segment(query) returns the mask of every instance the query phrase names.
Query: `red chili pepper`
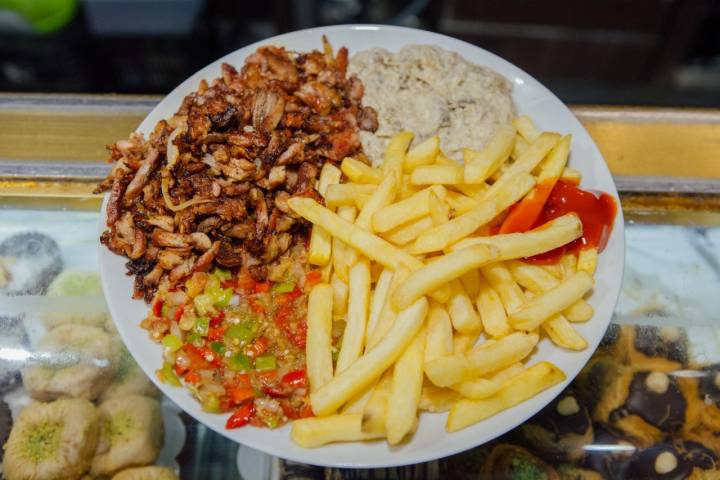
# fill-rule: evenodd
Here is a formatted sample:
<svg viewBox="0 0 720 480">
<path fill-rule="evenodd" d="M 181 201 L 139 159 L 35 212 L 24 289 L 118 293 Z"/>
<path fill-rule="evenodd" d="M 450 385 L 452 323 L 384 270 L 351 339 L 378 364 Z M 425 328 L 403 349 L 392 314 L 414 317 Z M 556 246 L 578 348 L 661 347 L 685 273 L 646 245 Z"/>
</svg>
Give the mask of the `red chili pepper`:
<svg viewBox="0 0 720 480">
<path fill-rule="evenodd" d="M 286 385 L 293 388 L 303 388 L 307 386 L 307 378 L 305 369 L 297 369 L 299 370 L 292 371 L 286 374 L 282 378 L 282 382 Z"/>
<path fill-rule="evenodd" d="M 228 327 L 226 326 L 219 326 L 215 327 L 210 327 L 208 331 L 208 339 L 212 341 L 218 341 L 222 340 L 226 331 Z"/>
<path fill-rule="evenodd" d="M 307 404 L 301 409 L 299 417 L 302 418 L 314 417 L 314 412 L 312 411 L 312 407 L 308 404 Z"/>
<path fill-rule="evenodd" d="M 238 428 L 248 424 L 250 421 L 254 413 L 254 404 L 251 402 L 247 402 L 239 407 L 228 419 L 226 423 L 226 428 L 231 429 Z"/>
<path fill-rule="evenodd" d="M 186 353 L 190 364 L 190 368 L 194 370 L 201 369 L 210 369 L 211 363 L 206 360 L 206 353 L 209 353 L 209 350 L 205 349 L 198 348 L 191 344 L 185 344 L 182 348 Z"/>
<path fill-rule="evenodd" d="M 263 388 L 263 392 L 267 395 L 273 398 L 281 398 L 287 396 L 287 393 L 273 386 L 264 386 Z"/>
<path fill-rule="evenodd" d="M 184 305 L 180 305 L 182 306 L 177 307 L 174 314 L 174 320 L 177 322 L 179 322 L 181 318 L 184 313 Z"/>
<path fill-rule="evenodd" d="M 226 412 L 231 410 L 235 406 L 231 400 L 231 399 L 226 396 L 224 396 L 219 399 L 219 407 L 222 412 Z"/>
<path fill-rule="evenodd" d="M 255 281 L 246 269 L 240 271 L 237 277 L 236 282 L 237 287 L 244 290 L 254 290 L 255 285 Z"/>
<path fill-rule="evenodd" d="M 303 291 L 297 286 L 296 286 L 293 291 L 287 294 L 289 298 L 293 300 L 300 297 L 303 293 Z"/>
<path fill-rule="evenodd" d="M 305 277 L 305 284 L 311 287 L 320 282 L 321 278 L 322 278 L 322 274 L 320 270 L 313 270 L 309 272 L 308 272 Z"/>
<path fill-rule="evenodd" d="M 233 279 L 229 280 L 226 280 L 221 282 L 221 283 L 222 288 L 226 288 L 224 289 L 230 288 L 234 290 L 239 287 L 238 286 L 237 281 Z"/>
<path fill-rule="evenodd" d="M 174 368 L 175 372 L 178 376 L 182 376 L 186 374 L 189 370 L 189 366 L 180 364 L 176 362 Z"/>
<path fill-rule="evenodd" d="M 291 405 L 288 400 L 280 400 L 280 405 L 282 409 L 285 416 L 292 420 L 292 419 L 296 419 L 298 415 L 298 413 Z"/>
<path fill-rule="evenodd" d="M 257 376 L 261 381 L 264 385 L 268 386 L 274 382 L 274 381 L 277 377 L 277 370 L 270 370 L 268 371 L 262 372 L 257 374 Z"/>
<path fill-rule="evenodd" d="M 297 326 L 297 330 L 291 338 L 291 341 L 299 348 L 304 349 L 306 345 L 307 329 L 307 325 L 304 320 L 299 322 Z"/>
<path fill-rule="evenodd" d="M 271 287 L 269 282 L 264 282 L 262 283 L 256 283 L 254 287 L 254 291 L 257 293 L 264 293 L 269 291 Z"/>
<path fill-rule="evenodd" d="M 211 318 L 209 324 L 210 327 L 216 327 L 222 323 L 222 322 L 225 318 L 225 312 L 220 310 L 219 314 Z"/>
<path fill-rule="evenodd" d="M 152 312 L 153 310 L 153 315 L 157 317 L 160 317 L 162 313 L 162 309 L 164 302 L 163 300 L 158 299 L 153 303 Z"/>
</svg>

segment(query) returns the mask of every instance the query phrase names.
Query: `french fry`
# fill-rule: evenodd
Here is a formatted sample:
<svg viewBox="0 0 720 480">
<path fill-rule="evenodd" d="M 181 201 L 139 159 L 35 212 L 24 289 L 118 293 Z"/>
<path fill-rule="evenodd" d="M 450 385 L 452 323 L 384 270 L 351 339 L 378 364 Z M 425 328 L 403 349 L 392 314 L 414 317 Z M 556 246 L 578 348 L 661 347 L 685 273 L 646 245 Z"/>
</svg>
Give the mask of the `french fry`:
<svg viewBox="0 0 720 480">
<path fill-rule="evenodd" d="M 332 336 L 331 335 L 332 323 L 333 291 L 331 286 L 323 282 L 314 286 L 310 292 L 308 300 L 306 350 L 306 369 L 311 391 L 317 391 L 333 378 L 333 367 L 331 351 Z"/>
<path fill-rule="evenodd" d="M 584 249 L 579 252 L 577 260 L 577 265 L 576 267 L 578 271 L 584 271 L 590 274 L 590 275 L 594 275 L 597 266 L 598 260 L 598 250 L 595 248 L 590 248 L 588 249 Z"/>
<path fill-rule="evenodd" d="M 383 179 L 362 208 L 355 222 L 356 225 L 366 230 L 371 230 L 372 219 L 374 214 L 379 210 L 391 204 L 396 194 L 395 181 L 393 175 L 389 175 Z"/>
<path fill-rule="evenodd" d="M 520 172 L 515 179 L 508 183 L 505 189 L 497 191 L 495 195 L 488 198 L 472 210 L 459 216 L 444 224 L 427 231 L 416 240 L 414 252 L 419 253 L 438 251 L 462 239 L 490 221 L 525 195 L 535 184 L 534 176 Z"/>
<path fill-rule="evenodd" d="M 496 249 L 485 247 L 476 246 L 463 250 L 459 250 L 443 256 L 410 274 L 406 281 L 393 293 L 392 300 L 394 305 L 399 309 L 406 308 L 422 296 L 436 290 L 445 284 L 471 270 L 493 261 L 497 254 Z"/>
<path fill-rule="evenodd" d="M 481 332 L 477 332 L 473 333 L 467 334 L 456 333 L 453 337 L 453 349 L 451 353 L 456 354 L 464 353 L 468 351 L 475 346 L 480 336 Z"/>
<path fill-rule="evenodd" d="M 345 414 L 350 413 L 362 413 L 365 409 L 367 405 L 375 390 L 377 383 L 370 385 L 364 389 L 361 393 L 357 395 L 346 403 L 341 409 L 341 413 Z"/>
<path fill-rule="evenodd" d="M 403 246 L 408 244 L 417 238 L 421 234 L 434 226 L 433 219 L 429 214 L 420 218 L 401 225 L 383 234 L 383 238 L 399 246 Z"/>
<path fill-rule="evenodd" d="M 439 198 L 444 199 L 446 195 L 446 191 L 444 187 L 440 185 L 434 185 L 418 192 L 405 199 L 404 199 L 380 209 L 373 216 L 372 223 L 372 227 L 375 232 L 386 232 L 398 226 L 421 217 L 429 214 L 429 193 L 434 192 Z"/>
<path fill-rule="evenodd" d="M 502 386 L 500 391 L 492 397 L 482 400 L 460 400 L 454 404 L 450 411 L 446 426 L 447 432 L 454 432 L 485 419 L 525 401 L 552 386 L 565 380 L 565 375 L 559 368 L 548 362 L 540 362 L 506 382 Z"/>
<path fill-rule="evenodd" d="M 384 161 L 382 165 L 382 170 L 385 175 L 391 175 L 395 177 L 395 184 L 400 185 L 402 177 L 403 166 L 405 162 L 406 153 L 411 142 L 414 136 L 412 132 L 403 131 L 394 135 L 390 141 L 384 153 Z"/>
<path fill-rule="evenodd" d="M 553 148 L 540 165 L 541 169 L 535 188 L 528 193 L 510 212 L 503 222 L 499 232 L 501 234 L 523 232 L 532 228 L 542 212 L 543 208 L 563 170 L 567 162 L 570 148 L 571 136 L 566 134 Z"/>
<path fill-rule="evenodd" d="M 582 174 L 578 171 L 570 167 L 566 167 L 563 171 L 561 178 L 564 181 L 571 183 L 575 185 L 580 185 L 582 178 Z"/>
<path fill-rule="evenodd" d="M 477 184 L 482 183 L 494 173 L 508 158 L 512 151 L 515 139 L 515 129 L 509 126 L 497 128 L 493 137 L 483 150 L 479 151 L 475 151 L 468 149 L 463 149 L 464 165 L 464 182 L 468 184 Z"/>
<path fill-rule="evenodd" d="M 430 306 L 427 319 L 427 325 L 426 340 L 424 354 L 424 363 L 442 356 L 453 354 L 453 333 L 451 321 L 449 315 L 444 307 L 436 302 L 430 302 Z"/>
<path fill-rule="evenodd" d="M 466 398 L 477 400 L 487 398 L 497 393 L 500 389 L 500 384 L 491 380 L 483 378 L 475 378 L 477 379 L 468 380 L 452 386 L 452 388 Z"/>
<path fill-rule="evenodd" d="M 349 413 L 351 414 L 333 415 L 319 418 L 313 417 L 295 420 L 292 425 L 291 434 L 293 441 L 303 448 L 316 448 L 330 443 L 359 441 L 383 438 L 383 434 L 364 433 L 361 428 L 362 413 Z"/>
<path fill-rule="evenodd" d="M 360 161 L 350 157 L 346 157 L 341 164 L 342 173 L 344 173 L 351 182 L 363 184 L 380 184 L 383 178 L 383 174 L 380 170 L 373 168 L 366 164 Z"/>
<path fill-rule="evenodd" d="M 321 281 L 325 283 L 330 283 L 331 279 L 332 269 L 332 262 L 328 262 L 327 265 L 323 266 L 321 270 Z"/>
<path fill-rule="evenodd" d="M 403 166 L 403 170 L 406 172 L 411 172 L 420 166 L 432 164 L 435 160 L 435 158 L 440 150 L 440 137 L 436 135 L 429 138 L 417 145 L 413 147 L 407 152 Z"/>
<path fill-rule="evenodd" d="M 349 286 L 348 305 L 345 328 L 335 369 L 336 375 L 349 367 L 362 353 L 365 341 L 365 334 L 368 312 L 370 289 L 370 268 L 368 260 L 360 260 L 350 269 L 349 278 Z"/>
<path fill-rule="evenodd" d="M 431 192 L 429 196 L 429 208 L 433 226 L 441 225 L 449 221 L 450 210 L 446 203 L 445 203 L 437 197 L 434 192 Z"/>
<path fill-rule="evenodd" d="M 465 290 L 470 298 L 477 298 L 480 291 L 480 272 L 477 270 L 471 270 L 460 277 L 460 280 Z"/>
<path fill-rule="evenodd" d="M 507 316 L 503 305 L 499 295 L 485 279 L 481 274 L 479 277 L 479 292 L 476 303 L 486 334 L 493 338 L 501 338 L 511 333 L 511 329 L 507 320 Z"/>
<path fill-rule="evenodd" d="M 451 386 L 501 369 L 511 364 L 522 360 L 533 350 L 539 339 L 538 334 L 528 334 L 520 332 L 515 332 L 495 341 L 486 343 L 467 352 L 438 358 L 425 364 L 425 372 L 429 380 L 438 386 Z"/>
<path fill-rule="evenodd" d="M 563 278 L 567 278 L 569 276 L 575 273 L 577 269 L 577 256 L 572 253 L 567 253 L 561 257 L 560 262 L 563 269 Z"/>
<path fill-rule="evenodd" d="M 550 151 L 560 140 L 560 135 L 552 132 L 543 132 L 516 161 L 506 169 L 493 185 L 487 191 L 484 198 L 488 198 L 496 194 L 496 192 L 501 191 L 521 173 L 529 173 L 541 162 Z"/>
<path fill-rule="evenodd" d="M 455 216 L 464 214 L 478 207 L 480 204 L 479 200 L 461 193 L 450 190 L 448 190 L 446 194 L 446 198 L 445 200 L 450 207 L 454 210 Z"/>
<path fill-rule="evenodd" d="M 353 249 L 344 244 L 341 239 L 334 237 L 332 240 L 332 261 L 334 270 L 343 282 L 348 283 L 348 269 L 354 262 L 357 257 Z M 349 222 L 354 221 L 357 211 L 354 206 L 342 206 L 338 208 L 337 215 L 341 218 Z"/>
<path fill-rule="evenodd" d="M 478 200 L 482 198 L 485 192 L 489 189 L 489 185 L 484 182 L 480 184 L 466 184 L 464 183 L 451 186 L 456 190 L 465 195 Z"/>
<path fill-rule="evenodd" d="M 540 294 L 557 286 L 560 282 L 560 280 L 539 266 L 529 264 L 519 261 L 509 261 L 507 265 L 516 281 L 523 287 L 535 294 Z M 575 322 L 583 322 L 589 320 L 594 315 L 594 310 L 588 303 L 581 299 L 564 311 L 564 313 L 568 320 Z"/>
<path fill-rule="evenodd" d="M 562 314 L 557 314 L 542 323 L 542 328 L 547 334 L 550 339 L 557 345 L 561 347 L 573 350 L 584 350 L 588 346 L 587 342 L 582 336 L 568 321 Z"/>
<path fill-rule="evenodd" d="M 449 249 L 453 251 L 473 245 L 492 245 L 500 251 L 498 261 L 529 257 L 549 251 L 564 245 L 582 236 L 582 224 L 577 214 L 571 213 L 555 219 L 529 232 L 479 237 L 469 237 L 454 244 Z"/>
<path fill-rule="evenodd" d="M 505 265 L 501 263 L 495 263 L 481 268 L 482 275 L 492 287 L 499 295 L 505 310 L 509 315 L 521 309 L 525 302 L 525 298 L 521 288 L 518 285 Z"/>
<path fill-rule="evenodd" d="M 435 413 L 448 411 L 456 401 L 460 398 L 459 394 L 450 388 L 438 387 L 429 382 L 424 382 L 422 389 L 418 409 L 422 411 L 426 411 Z"/>
<path fill-rule="evenodd" d="M 563 270 L 562 266 L 558 263 L 552 263 L 554 264 L 540 265 L 540 267 L 545 271 L 553 276 L 558 279 L 563 279 Z"/>
<path fill-rule="evenodd" d="M 403 200 L 422 190 L 423 187 L 415 185 L 411 183 L 411 179 L 409 174 L 404 174 L 402 178 L 400 187 L 396 196 L 399 200 Z"/>
<path fill-rule="evenodd" d="M 391 392 L 393 380 L 393 366 L 383 373 L 372 392 L 363 412 L 361 428 L 363 432 L 379 435 L 385 435 L 386 431 L 385 424 L 388 402 Z"/>
<path fill-rule="evenodd" d="M 527 303 L 520 309 L 509 314 L 508 322 L 516 329 L 530 331 L 541 325 L 543 321 L 563 311 L 582 298 L 593 286 L 593 278 L 585 272 L 576 272 L 552 289 L 537 296 Z"/>
<path fill-rule="evenodd" d="M 388 295 L 380 313 L 372 334 L 367 340 L 366 351 L 371 349 L 381 341 L 392 326 L 397 317 L 397 312 L 400 310 L 395 309 L 392 300 L 392 295 L 407 278 L 410 272 L 406 269 L 402 268 L 396 271 L 393 275 L 392 282 Z"/>
<path fill-rule="evenodd" d="M 321 227 L 316 227 L 312 229 L 310 241 L 308 249 L 308 263 L 315 265 L 324 266 L 330 261 L 332 240 L 329 234 Z M 320 177 L 318 183 L 318 191 L 323 197 L 326 194 L 328 185 L 340 183 L 342 172 L 330 163 L 326 163 L 321 170 Z"/>
<path fill-rule="evenodd" d="M 319 225 L 327 230 L 331 235 L 340 239 L 347 244 L 352 246 L 371 259 L 377 261 L 389 269 L 394 270 L 400 267 L 405 267 L 414 270 L 422 267 L 421 261 L 379 237 L 341 218 L 312 199 L 304 197 L 293 197 L 288 200 L 289 207 L 296 213 L 315 225 Z"/>
<path fill-rule="evenodd" d="M 347 369 L 310 395 L 313 412 L 319 416 L 328 415 L 334 412 L 347 401 L 359 393 L 376 379 L 391 365 L 395 362 L 422 327 L 428 310 L 428 302 L 423 298 L 398 314 L 397 318 L 392 327 L 380 342 L 371 350 L 357 360 Z"/>
<path fill-rule="evenodd" d="M 425 331 L 421 330 L 407 347 L 394 366 L 391 392 L 387 404 L 385 423 L 388 443 L 394 445 L 400 442 L 412 429 L 417 419 L 417 411 L 424 377 L 423 364 L 425 341 Z"/>
<path fill-rule="evenodd" d="M 329 208 L 333 208 L 345 205 L 346 206 L 355 206 L 357 203 L 357 197 L 360 196 L 369 197 L 377 187 L 376 185 L 366 184 L 344 183 L 342 184 L 332 184 L 328 186 L 325 197 L 326 203 Z"/>
<path fill-rule="evenodd" d="M 512 122 L 518 132 L 527 142 L 531 143 L 535 141 L 541 134 L 541 133 L 532 120 L 528 116 L 524 115 L 514 119 Z"/>
<path fill-rule="evenodd" d="M 333 316 L 340 317 L 344 316 L 347 310 L 347 305 L 349 290 L 348 284 L 343 281 L 336 272 L 332 272 L 330 283 L 332 290 L 332 312 Z"/>
<path fill-rule="evenodd" d="M 488 379 L 496 383 L 501 385 L 508 380 L 516 376 L 526 370 L 523 364 L 519 362 L 516 362 L 503 369 L 496 372 L 488 377 Z"/>
<path fill-rule="evenodd" d="M 383 307 L 385 304 L 391 288 L 393 276 L 393 271 L 385 268 L 380 275 L 376 283 L 371 302 L 366 330 L 366 341 L 371 338 L 376 327 Z"/>
<path fill-rule="evenodd" d="M 482 331 L 482 322 L 471 301 L 460 281 L 456 279 L 450 282 L 452 293 L 450 299 L 446 304 L 454 329 L 463 334 L 469 334 Z"/>
<path fill-rule="evenodd" d="M 521 156 L 529 147 L 529 143 L 520 135 L 516 135 L 515 141 L 511 155 L 510 155 L 513 160 L 515 160 Z"/>
<path fill-rule="evenodd" d="M 411 175 L 411 183 L 415 185 L 433 185 L 437 184 L 456 185 L 464 183 L 464 170 L 462 166 L 458 164 L 452 165 L 436 165 L 424 165 L 416 167 Z"/>
</svg>

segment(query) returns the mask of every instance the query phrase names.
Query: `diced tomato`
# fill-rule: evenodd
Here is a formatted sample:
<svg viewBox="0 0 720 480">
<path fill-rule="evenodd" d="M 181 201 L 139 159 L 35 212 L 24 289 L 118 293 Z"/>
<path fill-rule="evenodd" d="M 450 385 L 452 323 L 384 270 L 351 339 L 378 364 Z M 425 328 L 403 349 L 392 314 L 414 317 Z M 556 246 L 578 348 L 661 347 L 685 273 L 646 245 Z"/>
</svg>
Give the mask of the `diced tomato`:
<svg viewBox="0 0 720 480">
<path fill-rule="evenodd" d="M 299 418 L 304 418 L 313 417 L 314 415 L 312 408 L 309 404 L 305 404 L 300 413 Z"/>
<path fill-rule="evenodd" d="M 287 400 L 281 400 L 280 405 L 282 409 L 285 416 L 292 420 L 297 418 L 298 414 L 296 411 Z"/>
<path fill-rule="evenodd" d="M 322 274 L 320 270 L 313 270 L 309 272 L 308 272 L 305 277 L 305 282 L 307 286 L 311 287 L 320 282 L 321 278 L 322 278 Z"/>
<path fill-rule="evenodd" d="M 287 294 L 289 297 L 289 298 L 293 300 L 300 297 L 302 295 L 303 291 L 297 286 L 296 286 L 293 291 Z"/>
<path fill-rule="evenodd" d="M 269 291 L 271 287 L 269 282 L 264 282 L 262 283 L 256 283 L 254 287 L 254 291 L 257 293 L 265 293 Z"/>
<path fill-rule="evenodd" d="M 236 281 L 237 288 L 249 291 L 254 290 L 255 286 L 255 281 L 247 270 L 248 269 L 243 269 L 238 273 Z"/>
<path fill-rule="evenodd" d="M 244 387 L 240 386 L 229 389 L 228 392 L 234 403 L 240 404 L 247 400 L 255 398 L 255 391 L 250 387 Z"/>
<path fill-rule="evenodd" d="M 251 402 L 247 402 L 239 407 L 228 419 L 226 423 L 226 428 L 229 429 L 238 428 L 248 424 L 253 416 L 254 410 L 254 404 Z"/>
<path fill-rule="evenodd" d="M 189 370 L 189 366 L 179 363 L 176 362 L 174 367 L 175 373 L 179 376 L 184 376 Z"/>
<path fill-rule="evenodd" d="M 291 338 L 293 344 L 299 348 L 304 349 L 306 345 L 307 325 L 304 320 L 298 323 L 297 330 Z"/>
<path fill-rule="evenodd" d="M 190 344 L 186 344 L 182 347 L 186 354 L 190 363 L 190 368 L 194 370 L 201 369 L 208 369 L 211 367 L 211 363 L 206 360 L 207 353 L 210 352 L 206 349 L 202 349 Z"/>
<path fill-rule="evenodd" d="M 152 312 L 155 317 L 160 317 L 162 312 L 162 308 L 164 303 L 163 300 L 158 299 L 157 298 L 153 304 L 152 308 Z"/>
<path fill-rule="evenodd" d="M 265 336 L 261 336 L 246 348 L 246 354 L 251 357 L 255 358 L 261 355 L 266 352 L 270 342 Z"/>
<path fill-rule="evenodd" d="M 242 373 L 240 374 L 236 374 L 233 379 L 235 384 L 239 386 L 250 387 L 251 383 L 250 375 L 246 373 Z"/>
<path fill-rule="evenodd" d="M 277 370 L 268 370 L 270 371 L 261 372 L 257 374 L 257 376 L 261 381 L 264 385 L 271 385 L 277 377 Z"/>
<path fill-rule="evenodd" d="M 177 307 L 174 314 L 174 320 L 177 322 L 179 322 L 182 317 L 182 316 L 184 313 L 184 305 L 180 305 L 182 306 Z"/>
<path fill-rule="evenodd" d="M 219 311 L 221 312 L 217 315 L 211 318 L 209 324 L 210 327 L 216 327 L 222 323 L 222 322 L 225 318 L 225 312 L 223 311 Z"/>
<path fill-rule="evenodd" d="M 192 384 L 198 383 L 200 381 L 200 377 L 198 373 L 194 371 L 189 371 L 184 377 L 185 381 Z"/>
<path fill-rule="evenodd" d="M 219 399 L 219 405 L 220 411 L 225 412 L 229 411 L 235 406 L 231 399 L 226 396 L 224 396 Z"/>
<path fill-rule="evenodd" d="M 208 339 L 212 341 L 221 341 L 223 338 L 226 331 L 228 327 L 226 325 L 222 325 L 224 326 L 210 327 L 208 331 Z"/>
<path fill-rule="evenodd" d="M 293 309 L 291 305 L 284 305 L 280 308 L 279 308 L 276 314 L 275 320 L 278 325 L 281 326 L 285 325 L 292 314 L 293 313 Z"/>
<path fill-rule="evenodd" d="M 247 300 L 250 307 L 253 311 L 254 313 L 259 314 L 264 314 L 265 312 L 265 307 L 260 303 L 258 301 L 251 297 L 250 296 Z"/>
<path fill-rule="evenodd" d="M 221 284 L 222 288 L 226 288 L 224 289 L 230 288 L 234 290 L 238 288 L 238 285 L 236 280 L 232 279 L 228 280 L 225 280 L 221 282 Z"/>
<path fill-rule="evenodd" d="M 282 377 L 282 383 L 290 387 L 295 388 L 303 388 L 307 386 L 307 378 L 305 369 L 300 369 L 293 371 L 286 374 Z"/>
</svg>

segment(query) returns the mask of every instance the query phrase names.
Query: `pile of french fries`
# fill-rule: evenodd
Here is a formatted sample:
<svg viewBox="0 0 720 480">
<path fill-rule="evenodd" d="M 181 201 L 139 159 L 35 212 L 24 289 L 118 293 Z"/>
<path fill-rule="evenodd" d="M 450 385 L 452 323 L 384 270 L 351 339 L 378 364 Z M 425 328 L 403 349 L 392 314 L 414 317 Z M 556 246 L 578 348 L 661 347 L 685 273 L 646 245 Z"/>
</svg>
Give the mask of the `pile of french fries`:
<svg viewBox="0 0 720 480">
<path fill-rule="evenodd" d="M 489 234 L 513 205 L 534 194 L 534 185 L 564 178 L 580 183 L 579 173 L 567 167 L 571 136 L 539 131 L 528 117 L 518 117 L 511 125 L 500 127 L 483 151 L 464 150 L 464 165 L 445 157 L 437 135 L 409 149 L 414 134 L 402 131 L 392 138 L 380 168 L 373 168 L 352 158 L 345 158 L 340 169 L 328 163 L 322 168 L 318 189 L 327 206 L 305 197 L 290 198 L 289 208 L 313 224 L 308 261 L 322 268 L 323 281 L 310 292 L 307 320 L 307 368 L 313 417 L 293 422 L 292 439 L 307 449 L 330 443 L 384 438 L 393 446 L 407 439 L 416 430 L 419 411 L 449 412 L 446 428 L 449 432 L 460 430 L 528 399 L 565 379 L 564 373 L 552 363 L 523 364 L 544 334 L 559 347 L 579 351 L 588 345 L 572 324 L 591 319 L 594 310 L 583 298 L 591 291 L 598 252 L 592 249 L 564 256 L 556 265 L 542 266 L 522 262 L 522 258 L 544 253 L 581 237 L 583 225 L 575 214 L 565 215 L 527 233 Z M 342 339 L 333 347 L 333 322 L 345 322 Z"/>
</svg>

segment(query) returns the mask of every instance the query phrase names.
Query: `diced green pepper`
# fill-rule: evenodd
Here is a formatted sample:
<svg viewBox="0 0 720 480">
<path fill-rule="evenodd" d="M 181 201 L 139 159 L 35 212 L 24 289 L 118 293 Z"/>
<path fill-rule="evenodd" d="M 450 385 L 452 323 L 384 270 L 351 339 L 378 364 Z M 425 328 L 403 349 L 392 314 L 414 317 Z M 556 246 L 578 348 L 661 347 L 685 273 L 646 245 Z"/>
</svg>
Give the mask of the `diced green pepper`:
<svg viewBox="0 0 720 480">
<path fill-rule="evenodd" d="M 232 289 L 228 288 L 229 289 L 220 289 L 217 294 L 213 294 L 214 305 L 221 307 L 225 307 L 229 305 L 232 299 L 233 293 L 234 293 Z"/>
<path fill-rule="evenodd" d="M 273 292 L 278 293 L 288 293 L 292 292 L 295 288 L 295 283 L 293 282 L 280 282 L 282 283 L 277 283 L 272 287 Z"/>
<path fill-rule="evenodd" d="M 265 416 L 262 419 L 263 422 L 267 427 L 272 429 L 276 428 L 279 424 L 279 416 L 277 415 L 270 414 Z"/>
<path fill-rule="evenodd" d="M 196 333 L 190 333 L 186 338 L 186 342 L 195 346 L 200 346 L 202 342 L 202 336 Z"/>
<path fill-rule="evenodd" d="M 157 371 L 157 375 L 161 382 L 178 387 L 182 385 L 178 377 L 169 363 L 164 363 L 162 368 Z"/>
<path fill-rule="evenodd" d="M 203 316 L 214 311 L 213 304 L 214 304 L 214 300 L 212 296 L 207 294 L 202 294 L 195 297 L 193 301 L 194 303 L 195 309 L 198 315 Z"/>
<path fill-rule="evenodd" d="M 216 291 L 221 289 L 220 279 L 215 276 L 209 276 L 207 279 L 206 285 L 205 286 L 204 293 L 209 294 Z"/>
<path fill-rule="evenodd" d="M 222 281 L 230 280 L 232 278 L 232 274 L 229 270 L 219 269 L 221 268 L 216 268 L 213 273 L 213 275 Z"/>
<path fill-rule="evenodd" d="M 216 342 L 210 342 L 210 348 L 217 353 L 221 355 L 225 353 L 226 349 L 225 345 L 221 342 L 214 341 Z"/>
<path fill-rule="evenodd" d="M 161 342 L 164 347 L 171 352 L 175 352 L 180 349 L 182 345 L 182 341 L 175 335 L 170 334 L 163 337 Z"/>
<path fill-rule="evenodd" d="M 209 317 L 197 317 L 193 329 L 194 332 L 203 337 L 207 336 L 209 329 Z"/>
<path fill-rule="evenodd" d="M 214 396 L 210 396 L 204 401 L 202 406 L 204 411 L 211 413 L 220 413 L 220 406 L 219 397 L 212 395 Z"/>
<path fill-rule="evenodd" d="M 161 309 L 161 316 L 165 318 L 169 318 L 170 316 L 170 307 L 167 303 L 163 303 L 163 305 Z"/>
<path fill-rule="evenodd" d="M 251 361 L 247 356 L 241 353 L 237 353 L 228 360 L 228 366 L 231 370 L 236 371 L 247 371 L 252 368 Z"/>
<path fill-rule="evenodd" d="M 277 368 L 276 356 L 272 355 L 264 355 L 256 358 L 255 362 L 255 366 L 256 370 L 261 371 L 273 370 Z"/>
<path fill-rule="evenodd" d="M 248 343 L 254 339 L 257 335 L 259 328 L 258 324 L 255 322 L 242 322 L 242 323 L 231 325 L 225 333 L 228 338 L 239 340 L 242 343 Z"/>
</svg>

